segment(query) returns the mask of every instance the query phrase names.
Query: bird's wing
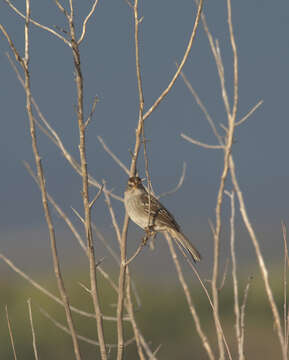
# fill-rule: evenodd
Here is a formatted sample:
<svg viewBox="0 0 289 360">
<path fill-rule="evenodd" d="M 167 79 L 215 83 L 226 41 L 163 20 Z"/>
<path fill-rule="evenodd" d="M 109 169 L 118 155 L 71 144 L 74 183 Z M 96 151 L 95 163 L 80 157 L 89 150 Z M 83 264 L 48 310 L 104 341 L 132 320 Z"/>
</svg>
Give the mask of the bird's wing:
<svg viewBox="0 0 289 360">
<path fill-rule="evenodd" d="M 157 223 L 174 229 L 178 231 L 180 231 L 180 227 L 172 215 L 156 198 L 151 195 L 150 196 L 150 203 L 149 205 L 148 193 L 144 193 L 143 195 L 142 193 L 142 200 L 145 212 L 151 217 L 153 223 L 157 222 Z"/>
</svg>

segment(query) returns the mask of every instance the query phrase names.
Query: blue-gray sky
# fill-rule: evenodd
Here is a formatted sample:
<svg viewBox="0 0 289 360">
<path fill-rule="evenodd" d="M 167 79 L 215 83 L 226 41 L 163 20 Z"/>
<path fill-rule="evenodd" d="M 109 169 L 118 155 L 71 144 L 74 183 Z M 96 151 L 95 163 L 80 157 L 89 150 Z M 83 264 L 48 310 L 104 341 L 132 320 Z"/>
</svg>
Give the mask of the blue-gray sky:
<svg viewBox="0 0 289 360">
<path fill-rule="evenodd" d="M 233 148 L 239 179 L 253 224 L 265 250 L 273 249 L 276 260 L 281 250 L 281 219 L 288 220 L 289 201 L 288 196 L 288 140 L 289 124 L 287 115 L 289 87 L 289 2 L 281 0 L 276 4 L 267 0 L 232 1 L 232 13 L 239 58 L 239 119 L 262 98 L 265 102 L 248 121 L 236 130 L 236 142 Z M 125 189 L 126 176 L 104 151 L 96 139 L 99 134 L 127 166 L 130 159 L 129 150 L 134 146 L 138 109 L 138 99 L 134 56 L 133 15 L 126 2 L 100 0 L 95 13 L 87 26 L 87 36 L 81 46 L 81 55 L 85 86 L 85 114 L 89 114 L 90 106 L 96 94 L 99 98 L 94 117 L 89 127 L 87 141 L 89 170 L 99 181 L 105 179 L 118 195 Z M 212 246 L 208 218 L 213 218 L 222 159 L 222 152 L 198 148 L 179 137 L 182 132 L 203 142 L 216 143 L 205 118 L 180 78 L 165 100 L 146 122 L 150 168 L 153 186 L 157 194 L 175 187 L 181 173 L 183 161 L 187 163 L 187 173 L 183 187 L 177 193 L 162 200 L 176 216 L 183 228 L 206 257 L 210 257 Z M 33 162 L 23 90 L 7 60 L 5 53 L 10 51 L 6 41 L 1 34 L 0 39 L 1 114 L 0 151 L 1 178 L 0 207 L 1 247 L 9 254 L 10 249 L 23 249 L 32 244 L 41 250 L 47 248 L 47 237 L 38 189 L 22 165 L 22 160 Z M 166 0 L 150 1 L 140 1 L 140 16 L 144 16 L 140 28 L 140 52 L 145 104 L 145 109 L 149 108 L 169 82 L 175 70 L 175 62 L 181 59 L 191 31 L 196 10 L 192 0 L 179 2 Z M 78 130 L 74 108 L 76 99 L 71 50 L 58 39 L 31 24 L 31 70 L 32 92 L 43 113 L 58 132 L 67 148 L 78 158 Z M 184 71 L 205 104 L 217 125 L 226 121 L 216 68 L 204 31 L 200 26 Z M 71 205 L 81 211 L 80 190 L 80 178 L 75 175 L 53 144 L 40 133 L 39 142 L 49 191 L 72 217 Z M 232 55 L 228 35 L 226 1 L 205 1 L 204 10 L 213 35 L 219 42 L 225 68 L 227 88 L 232 91 Z M 67 25 L 53 1 L 31 1 L 32 17 L 46 25 L 67 29 Z M 0 21 L 5 27 L 19 50 L 23 55 L 23 22 L 3 1 L 0 6 Z M 109 215 L 100 200 L 93 211 L 94 221 L 109 238 L 114 237 L 109 221 Z M 74 2 L 78 28 L 90 5 L 91 1 Z M 253 250 L 237 218 L 241 241 L 248 249 L 241 252 L 245 258 Z M 64 229 L 59 219 L 55 217 L 56 226 L 62 239 Z M 118 218 L 122 221 L 123 209 L 116 203 Z M 145 174 L 142 159 L 139 164 L 140 174 Z M 228 218 L 224 218 L 226 230 Z M 163 241 L 157 247 L 165 246 Z M 152 257 L 145 260 L 153 262 Z"/>
</svg>

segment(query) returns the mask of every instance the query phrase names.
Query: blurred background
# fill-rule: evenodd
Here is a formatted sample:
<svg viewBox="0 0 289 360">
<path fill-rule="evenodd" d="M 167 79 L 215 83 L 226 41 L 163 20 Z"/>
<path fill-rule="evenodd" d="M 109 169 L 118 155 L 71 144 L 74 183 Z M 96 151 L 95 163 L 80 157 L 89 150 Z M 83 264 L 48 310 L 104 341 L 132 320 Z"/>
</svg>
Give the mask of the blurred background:
<svg viewBox="0 0 289 360">
<path fill-rule="evenodd" d="M 240 120 L 261 98 L 265 102 L 251 118 L 236 130 L 233 151 L 240 183 L 249 213 L 267 262 L 281 307 L 282 291 L 280 268 L 283 251 L 281 220 L 288 221 L 288 130 L 287 111 L 289 79 L 289 3 L 282 0 L 277 5 L 267 0 L 232 1 L 233 22 L 239 58 L 239 103 L 238 116 Z M 81 46 L 86 116 L 88 116 L 95 96 L 99 99 L 93 119 L 89 126 L 87 142 L 89 172 L 100 182 L 104 179 L 117 195 L 122 195 L 128 177 L 103 149 L 97 138 L 101 136 L 113 152 L 128 166 L 135 139 L 138 111 L 138 96 L 135 69 L 133 17 L 132 11 L 124 0 L 111 2 L 100 0 L 95 13 L 88 24 L 86 37 Z M 203 115 L 182 80 L 178 79 L 172 91 L 145 123 L 152 185 L 157 194 L 171 190 L 178 183 L 185 162 L 186 174 L 183 186 L 175 193 L 162 199 L 203 255 L 199 270 L 203 278 L 211 278 L 213 241 L 208 221 L 213 219 L 223 155 L 220 150 L 207 150 L 191 144 L 180 137 L 181 133 L 211 144 L 217 143 Z M 25 102 L 25 94 L 5 54 L 11 53 L 5 38 L 0 34 L 1 115 L 0 148 L 1 182 L 0 201 L 0 227 L 1 251 L 29 274 L 56 291 L 52 275 L 49 240 L 38 188 L 23 165 L 23 160 L 34 166 Z M 159 235 L 153 252 L 147 246 L 131 265 L 142 300 L 139 322 L 156 348 L 161 343 L 160 359 L 188 359 L 199 353 L 198 359 L 205 358 L 190 318 L 164 239 Z M 140 41 L 145 110 L 149 108 L 171 79 L 187 45 L 196 12 L 193 1 L 185 0 L 181 2 L 147 0 L 140 3 Z M 31 25 L 31 78 L 33 95 L 42 112 L 60 136 L 68 151 L 78 160 L 78 132 L 75 109 L 76 97 L 71 49 L 54 36 Z M 277 338 L 272 327 L 271 313 L 264 295 L 253 248 L 237 211 L 236 226 L 236 243 L 242 285 L 253 274 L 252 289 L 249 296 L 247 346 L 248 354 L 259 354 L 261 359 L 278 350 Z M 216 68 L 205 33 L 200 25 L 184 72 L 204 103 L 221 132 L 220 124 L 227 124 Z M 61 309 L 52 306 L 4 264 L 0 262 L 1 280 L 1 314 L 7 303 L 14 327 L 17 346 L 24 358 L 32 358 L 26 301 L 28 297 L 50 308 L 57 318 L 63 316 Z M 39 132 L 39 142 L 49 192 L 81 230 L 81 225 L 72 210 L 72 206 L 82 214 L 80 177 L 74 173 L 59 151 L 46 136 Z M 87 281 L 87 265 L 82 251 L 59 217 L 53 213 L 60 257 L 71 295 L 78 306 L 89 306 L 86 296 L 76 281 Z M 226 86 L 232 95 L 232 55 L 228 32 L 226 2 L 205 1 L 204 11 L 214 37 L 218 39 L 225 68 Z M 52 336 L 63 352 L 70 351 L 70 339 L 40 314 L 35 304 L 41 358 L 58 358 L 46 339 Z M 67 30 L 65 20 L 53 1 L 31 1 L 32 18 L 59 31 Z M 24 22 L 3 2 L 0 6 L 0 22 L 7 30 L 22 55 L 24 50 Z M 103 196 L 93 208 L 93 221 L 114 249 L 119 249 Z M 206 326 L 214 341 L 211 312 L 196 280 L 185 265 L 185 271 Z M 223 223 L 221 253 L 222 272 L 229 254 L 229 200 L 225 198 L 223 206 Z M 221 307 L 228 336 L 232 333 L 232 300 L 231 287 L 229 279 L 221 298 Z M 104 258 L 104 267 L 116 277 L 118 269 L 100 242 L 95 238 L 96 258 Z M 90 1 L 75 2 L 76 25 L 80 35 L 80 25 L 92 5 Z M 1 321 L 1 331 L 0 352 L 2 358 L 8 358 L 11 353 L 8 343 L 7 323 Z M 129 254 L 135 252 L 143 232 L 131 225 L 129 231 Z M 113 201 L 118 220 L 121 225 L 124 214 L 122 203 Z M 114 314 L 114 304 L 105 302 L 112 297 L 107 290 L 103 295 L 103 301 Z M 138 165 L 140 175 L 145 176 L 143 157 Z M 88 346 L 86 359 L 94 357 L 94 349 Z M 79 319 L 84 332 L 90 333 L 87 323 Z M 16 3 L 21 11 L 25 12 L 25 1 Z M 113 328 L 107 328 L 114 344 Z M 150 322 L 158 316 L 153 327 Z M 65 358 L 72 358 L 68 352 Z M 231 189 L 229 181 L 226 188 Z"/>
</svg>

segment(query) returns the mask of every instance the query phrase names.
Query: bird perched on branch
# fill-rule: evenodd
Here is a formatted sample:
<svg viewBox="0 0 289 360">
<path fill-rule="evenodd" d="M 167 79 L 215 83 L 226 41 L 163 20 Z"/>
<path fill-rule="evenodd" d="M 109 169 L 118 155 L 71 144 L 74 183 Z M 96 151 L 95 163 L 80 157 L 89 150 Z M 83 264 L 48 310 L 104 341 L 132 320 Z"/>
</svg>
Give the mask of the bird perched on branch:
<svg viewBox="0 0 289 360">
<path fill-rule="evenodd" d="M 153 195 L 149 195 L 142 183 L 141 179 L 135 176 L 129 178 L 127 186 L 124 195 L 125 206 L 128 214 L 131 220 L 147 232 L 147 233 L 152 234 L 156 232 L 167 232 L 183 246 L 191 255 L 194 261 L 201 261 L 201 255 L 185 236 L 182 232 L 179 225 L 170 213 Z"/>
</svg>

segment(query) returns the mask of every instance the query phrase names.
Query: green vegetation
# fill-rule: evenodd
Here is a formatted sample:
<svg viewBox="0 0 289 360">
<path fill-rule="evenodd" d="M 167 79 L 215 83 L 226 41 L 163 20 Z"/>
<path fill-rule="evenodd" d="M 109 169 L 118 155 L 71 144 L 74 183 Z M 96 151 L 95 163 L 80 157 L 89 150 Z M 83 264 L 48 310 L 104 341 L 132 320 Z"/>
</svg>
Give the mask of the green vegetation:
<svg viewBox="0 0 289 360">
<path fill-rule="evenodd" d="M 64 312 L 61 306 L 50 300 L 12 273 L 6 279 L 2 278 L 0 283 L 1 289 L 0 359 L 9 359 L 13 357 L 5 315 L 5 305 L 7 304 L 15 342 L 18 359 L 33 359 L 32 338 L 28 314 L 27 299 L 31 297 L 32 303 L 33 317 L 39 354 L 42 360 L 55 359 L 74 359 L 73 351 L 70 337 L 58 328 L 39 311 L 40 306 L 64 326 L 66 324 Z M 142 302 L 140 309 L 136 309 L 136 318 L 147 340 L 151 342 L 153 350 L 161 345 L 159 352 L 159 359 L 203 359 L 207 358 L 197 334 L 180 285 L 174 282 L 171 286 L 160 284 L 153 284 L 146 280 L 141 280 L 137 276 L 137 286 Z M 272 358 L 280 356 L 279 346 L 272 322 L 272 316 L 259 274 L 257 270 L 252 272 L 253 277 L 249 294 L 245 320 L 245 348 L 247 357 L 257 359 Z M 226 336 L 233 356 L 235 352 L 236 346 L 234 327 L 234 316 L 231 280 L 229 275 L 220 294 L 220 311 Z M 209 304 L 196 279 L 188 280 L 194 302 L 198 311 L 203 327 L 214 346 L 216 345 L 215 329 Z M 77 282 L 88 284 L 88 279 L 75 270 L 70 275 L 70 279 L 66 280 L 67 289 L 73 305 L 86 311 L 93 311 L 89 295 Z M 116 297 L 107 284 L 100 282 L 102 304 L 105 314 L 114 316 Z M 96 330 L 95 321 L 73 314 L 79 334 L 96 340 Z M 280 311 L 283 309 L 283 295 L 282 270 L 277 269 L 272 272 L 272 286 Z M 115 323 L 105 321 L 105 332 L 108 343 L 116 343 L 117 335 Z M 81 342 L 81 346 L 85 359 L 95 359 L 95 350 L 94 346 Z M 54 279 L 44 277 L 37 280 L 57 295 Z M 135 359 L 135 344 L 126 347 L 125 359 Z M 126 340 L 133 336 L 129 325 L 126 325 Z M 247 281 L 245 277 L 240 280 L 240 288 L 242 292 Z M 239 294 L 242 302 L 243 293 Z"/>
</svg>

